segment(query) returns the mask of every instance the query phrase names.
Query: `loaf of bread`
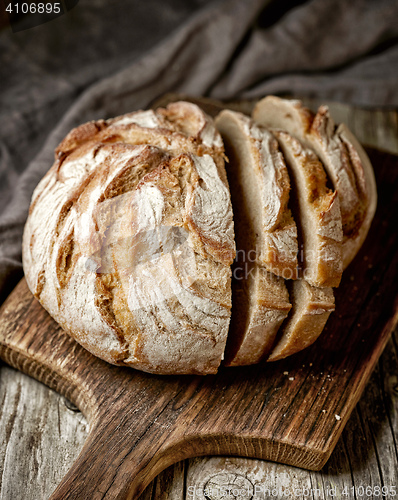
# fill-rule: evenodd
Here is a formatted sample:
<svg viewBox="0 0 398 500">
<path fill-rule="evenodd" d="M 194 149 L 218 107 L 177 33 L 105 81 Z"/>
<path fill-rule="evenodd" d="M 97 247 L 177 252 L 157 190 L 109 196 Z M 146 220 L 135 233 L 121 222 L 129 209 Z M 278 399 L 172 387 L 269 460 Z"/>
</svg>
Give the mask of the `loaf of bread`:
<svg viewBox="0 0 398 500">
<path fill-rule="evenodd" d="M 134 113 L 108 121 L 91 122 L 72 131 L 58 147 L 55 163 L 35 190 L 23 238 L 23 263 L 29 288 L 61 327 L 92 353 L 109 362 L 159 374 L 182 373 L 215 373 L 222 359 L 227 337 L 231 311 L 231 267 L 235 254 L 232 208 L 224 168 L 222 141 L 211 120 L 196 106 L 186 103 L 176 103 L 163 110 Z"/>
<path fill-rule="evenodd" d="M 309 346 L 320 334 L 335 305 L 332 287 L 338 286 L 342 272 L 358 251 L 368 232 L 376 208 L 376 190 L 372 168 L 364 150 L 344 125 L 335 126 L 325 106 L 314 115 L 297 101 L 289 101 L 270 96 L 257 103 L 252 118 L 226 109 L 214 121 L 196 105 L 181 101 L 156 110 L 138 111 L 117 118 L 87 123 L 71 131 L 56 149 L 55 163 L 35 189 L 23 237 L 23 265 L 28 286 L 37 299 L 64 330 L 91 353 L 111 363 L 158 374 L 215 374 L 222 362 L 229 367 L 281 359 Z"/>
</svg>

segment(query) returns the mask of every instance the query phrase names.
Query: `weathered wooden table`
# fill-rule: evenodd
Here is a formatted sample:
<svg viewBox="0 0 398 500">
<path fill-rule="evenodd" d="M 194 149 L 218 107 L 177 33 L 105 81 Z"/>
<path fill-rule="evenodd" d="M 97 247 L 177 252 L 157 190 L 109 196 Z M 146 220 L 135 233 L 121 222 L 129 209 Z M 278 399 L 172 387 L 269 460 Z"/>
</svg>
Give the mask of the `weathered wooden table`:
<svg viewBox="0 0 398 500">
<path fill-rule="evenodd" d="M 295 498 L 332 499 L 393 498 L 398 496 L 398 375 L 398 332 L 396 331 L 389 342 L 327 465 L 319 473 L 259 460 L 227 457 L 196 458 L 175 464 L 156 478 L 146 490 L 139 500 L 173 500 L 238 499 Z M 0 500 L 47 499 L 78 455 L 86 437 L 88 424 L 80 412 L 63 398 L 45 386 L 5 365 L 0 363 Z M 398 155 L 398 115 L 396 111 L 374 111 L 359 109 L 331 102 L 330 109 L 336 121 L 344 121 L 364 144 Z M 319 104 L 314 101 L 306 101 L 312 108 Z"/>
</svg>

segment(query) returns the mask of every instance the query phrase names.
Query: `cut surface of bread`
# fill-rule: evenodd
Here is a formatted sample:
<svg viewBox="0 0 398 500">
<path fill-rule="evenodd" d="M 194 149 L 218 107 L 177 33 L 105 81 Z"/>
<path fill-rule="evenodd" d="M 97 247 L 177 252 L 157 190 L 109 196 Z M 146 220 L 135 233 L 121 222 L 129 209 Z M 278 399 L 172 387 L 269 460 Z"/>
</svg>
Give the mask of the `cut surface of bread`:
<svg viewBox="0 0 398 500">
<path fill-rule="evenodd" d="M 215 123 L 223 138 L 229 163 L 228 173 L 231 183 L 233 178 L 235 188 L 239 193 L 234 211 L 245 212 L 255 238 L 252 242 L 252 248 L 255 253 L 256 262 L 271 272 L 286 279 L 297 279 L 297 228 L 288 206 L 290 185 L 288 172 L 276 140 L 269 131 L 258 126 L 248 117 L 241 113 L 225 110 L 217 116 Z"/>
<path fill-rule="evenodd" d="M 224 365 L 229 366 L 241 366 L 255 364 L 266 358 L 270 351 L 280 326 L 287 316 L 291 308 L 287 289 L 283 279 L 271 273 L 261 266 L 254 263 L 244 267 L 235 266 L 233 270 L 232 291 L 233 307 L 229 334 L 226 348 Z"/>
<path fill-rule="evenodd" d="M 296 227 L 287 206 L 289 191 L 289 184 L 286 167 L 282 159 L 275 140 L 269 132 L 260 130 L 248 117 L 236 112 L 222 111 L 216 119 L 216 125 L 223 137 L 229 162 L 228 176 L 234 213 L 235 234 L 237 249 L 237 254 L 232 273 L 232 293 L 233 309 L 225 356 L 225 366 L 236 366 L 254 364 L 267 356 L 282 322 L 286 317 L 291 307 L 284 279 L 267 270 L 266 266 L 275 271 L 276 266 L 281 274 L 286 269 L 287 278 L 297 271 L 297 234 Z"/>
<path fill-rule="evenodd" d="M 270 361 L 277 361 L 298 352 L 312 344 L 320 336 L 330 314 L 335 308 L 334 301 L 334 297 L 332 288 L 321 288 L 312 286 L 303 279 L 289 282 L 289 291 L 292 304 L 292 308 L 288 318 L 283 324 L 279 332 L 274 346 L 267 360 Z"/>
<path fill-rule="evenodd" d="M 167 111 L 133 113 L 136 123 L 130 121 L 131 117 L 90 123 L 73 130 L 57 149 L 57 161 L 35 189 L 23 241 L 23 262 L 27 283 L 32 292 L 60 325 L 82 345 L 95 355 L 111 363 L 130 366 L 145 371 L 161 374 L 191 373 L 198 374 L 215 373 L 223 357 L 231 313 L 231 267 L 235 254 L 231 200 L 222 161 L 222 141 L 211 120 L 198 109 L 185 113 L 186 105 L 171 106 L 172 119 L 167 118 Z M 170 128 L 160 130 L 154 116 Z M 129 129 L 134 129 L 134 140 L 129 139 Z M 158 142 L 156 146 L 146 145 L 143 141 Z M 159 147 L 163 137 L 164 148 Z"/>
<path fill-rule="evenodd" d="M 327 188 L 327 178 L 322 165 L 313 151 L 303 147 L 299 141 L 286 132 L 279 130 L 272 130 L 283 152 L 289 171 L 292 184 L 293 209 L 294 217 L 297 222 L 301 246 L 299 254 L 302 277 L 314 286 L 337 287 L 340 283 L 343 269 L 342 252 L 342 227 L 339 200 L 336 193 Z"/>
<path fill-rule="evenodd" d="M 331 117 L 327 106 L 321 106 L 316 114 L 305 108 L 299 100 L 291 100 L 283 99 L 273 96 L 268 96 L 258 102 L 253 112 L 253 117 L 256 122 L 269 127 L 284 130 L 300 140 L 306 148 L 313 149 L 323 164 L 339 196 L 343 230 L 343 267 L 346 268 L 355 256 L 364 241 L 374 215 L 377 201 L 377 195 L 373 171 L 366 153 L 345 126 L 336 127 Z"/>
</svg>

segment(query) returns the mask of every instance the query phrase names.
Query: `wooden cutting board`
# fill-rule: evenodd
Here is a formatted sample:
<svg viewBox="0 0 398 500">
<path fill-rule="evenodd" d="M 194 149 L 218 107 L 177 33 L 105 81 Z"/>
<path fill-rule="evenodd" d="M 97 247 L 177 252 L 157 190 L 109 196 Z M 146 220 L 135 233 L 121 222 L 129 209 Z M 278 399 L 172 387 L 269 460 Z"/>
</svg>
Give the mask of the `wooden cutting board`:
<svg viewBox="0 0 398 500">
<path fill-rule="evenodd" d="M 375 170 L 379 193 L 378 209 L 369 235 L 360 253 L 345 273 L 342 284 L 336 292 L 336 312 L 332 314 L 322 335 L 313 346 L 286 360 L 244 368 L 224 368 L 215 376 L 157 376 L 109 365 L 91 355 L 65 334 L 32 296 L 23 279 L 0 309 L 0 357 L 13 366 L 41 381 L 67 397 L 81 409 L 90 422 L 89 436 L 78 458 L 51 498 L 56 499 L 135 499 L 159 472 L 174 462 L 190 457 L 202 455 L 233 455 L 261 458 L 313 470 L 320 470 L 329 457 L 398 319 L 397 294 L 398 284 L 398 248 L 395 222 L 398 203 L 398 157 L 368 149 Z M 208 111 L 217 111 L 217 106 L 212 104 Z"/>
</svg>

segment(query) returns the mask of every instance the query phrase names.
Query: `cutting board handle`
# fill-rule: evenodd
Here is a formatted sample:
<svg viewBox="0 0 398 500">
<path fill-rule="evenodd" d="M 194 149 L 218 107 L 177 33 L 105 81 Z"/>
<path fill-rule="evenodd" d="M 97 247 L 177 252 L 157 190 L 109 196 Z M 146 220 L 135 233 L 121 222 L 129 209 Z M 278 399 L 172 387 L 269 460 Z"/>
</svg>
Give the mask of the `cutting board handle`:
<svg viewBox="0 0 398 500">
<path fill-rule="evenodd" d="M 160 377 L 125 368 L 113 366 L 93 356 L 65 334 L 33 297 L 24 278 L 4 303 L 0 311 L 0 357 L 9 364 L 42 382 L 68 398 L 80 408 L 88 419 L 90 428 L 89 435 L 80 454 L 70 470 L 50 499 L 122 499 L 135 498 L 163 469 L 179 460 L 199 453 L 197 449 L 189 449 L 181 445 L 186 440 L 185 429 L 187 420 L 184 415 L 186 405 L 195 401 L 195 391 L 202 382 L 204 377 Z"/>
<path fill-rule="evenodd" d="M 67 474 L 51 496 L 49 500 L 114 499 L 136 499 L 145 488 L 164 468 L 173 463 L 174 459 L 168 455 L 167 451 L 159 456 L 159 443 L 158 438 L 147 420 L 137 416 L 139 430 L 136 435 L 130 432 L 128 419 L 117 424 L 117 414 L 115 419 L 111 418 L 102 422 L 97 422 L 92 428 L 80 454 Z M 154 464 L 154 456 L 158 456 Z"/>
</svg>

